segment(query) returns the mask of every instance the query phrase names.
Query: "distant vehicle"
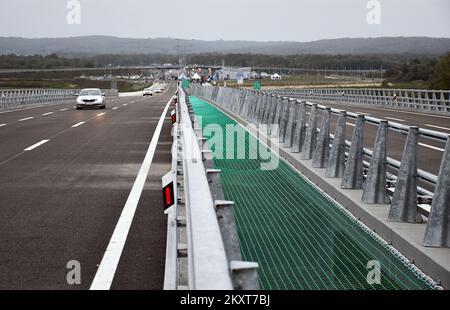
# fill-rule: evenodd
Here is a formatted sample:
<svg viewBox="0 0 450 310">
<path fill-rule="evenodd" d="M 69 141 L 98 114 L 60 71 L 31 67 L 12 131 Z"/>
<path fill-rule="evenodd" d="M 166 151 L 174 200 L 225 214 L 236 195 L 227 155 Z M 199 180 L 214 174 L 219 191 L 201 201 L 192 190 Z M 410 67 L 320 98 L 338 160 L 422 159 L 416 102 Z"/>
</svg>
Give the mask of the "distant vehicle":
<svg viewBox="0 0 450 310">
<path fill-rule="evenodd" d="M 147 89 L 144 89 L 143 94 L 143 96 L 151 96 L 153 95 L 153 91 L 149 88 L 145 88 Z"/>
<path fill-rule="evenodd" d="M 162 93 L 162 90 L 159 88 L 158 88 L 154 90 L 154 93 L 157 94 Z"/>
<path fill-rule="evenodd" d="M 78 110 L 87 107 L 98 107 L 101 109 L 105 109 L 106 105 L 106 98 L 104 94 L 102 93 L 100 89 L 96 88 L 92 88 L 90 89 L 82 89 L 78 95 L 77 99 L 76 100 L 76 109 Z"/>
</svg>

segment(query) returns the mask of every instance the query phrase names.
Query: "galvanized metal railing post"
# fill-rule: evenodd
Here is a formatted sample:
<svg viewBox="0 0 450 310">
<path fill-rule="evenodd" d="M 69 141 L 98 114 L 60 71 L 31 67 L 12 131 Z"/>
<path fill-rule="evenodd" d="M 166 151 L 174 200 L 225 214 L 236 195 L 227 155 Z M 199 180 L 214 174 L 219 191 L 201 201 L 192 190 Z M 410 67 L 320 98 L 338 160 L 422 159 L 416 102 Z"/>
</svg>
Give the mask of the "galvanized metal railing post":
<svg viewBox="0 0 450 310">
<path fill-rule="evenodd" d="M 288 119 L 285 136 L 284 146 L 288 148 L 292 147 L 293 139 L 293 131 L 296 125 L 296 117 L 298 113 L 298 105 L 296 101 L 291 102 L 289 104 L 289 112 Z"/>
<path fill-rule="evenodd" d="M 317 128 L 317 115 L 318 105 L 314 103 L 315 104 L 312 104 L 310 115 L 308 125 L 306 132 L 305 141 L 302 148 L 301 159 L 308 160 L 312 159 L 312 156 L 316 146 Z"/>
<path fill-rule="evenodd" d="M 388 124 L 386 120 L 381 120 L 379 126 L 373 150 L 372 156 L 366 181 L 363 187 L 362 201 L 368 203 L 373 203 L 380 204 L 389 203 L 389 199 L 386 192 L 386 177 L 387 155 Z"/>
<path fill-rule="evenodd" d="M 306 130 L 306 102 L 302 101 L 299 105 L 298 110 L 298 112 L 296 116 L 296 125 L 294 129 L 294 134 L 292 146 L 292 152 L 297 153 L 301 152 L 305 138 Z"/>
<path fill-rule="evenodd" d="M 326 169 L 325 177 L 334 178 L 342 177 L 344 173 L 345 167 L 345 149 L 346 151 L 345 142 L 345 131 L 346 127 L 347 115 L 346 111 L 341 111 L 338 118 L 336 129 L 330 154 L 329 160 Z"/>
<path fill-rule="evenodd" d="M 282 111 L 280 120 L 279 139 L 279 143 L 284 143 L 289 114 L 289 99 L 283 98 L 282 108 L 281 112 Z"/>
<path fill-rule="evenodd" d="M 438 179 L 436 184 L 435 191 L 428 219 L 423 245 L 429 247 L 443 247 L 450 248 L 450 171 L 450 136 L 448 136 L 446 142 L 445 149 L 440 168 Z"/>
<path fill-rule="evenodd" d="M 346 189 L 361 189 L 363 186 L 364 177 L 363 173 L 364 169 L 363 158 L 364 160 L 364 146 L 363 141 L 364 127 L 365 115 L 358 115 L 356 121 L 351 143 L 351 147 L 350 147 L 347 160 L 341 185 L 341 188 Z"/>
<path fill-rule="evenodd" d="M 409 130 L 398 175 L 389 213 L 388 221 L 398 222 L 419 223 L 423 221 L 417 207 L 417 164 L 418 142 L 419 134 L 418 127 L 410 127 Z"/>
<path fill-rule="evenodd" d="M 315 150 L 313 154 L 312 163 L 312 168 L 324 168 L 327 163 L 329 158 L 330 138 L 330 129 L 331 107 L 325 107 L 320 132 L 317 140 L 317 144 Z"/>
</svg>

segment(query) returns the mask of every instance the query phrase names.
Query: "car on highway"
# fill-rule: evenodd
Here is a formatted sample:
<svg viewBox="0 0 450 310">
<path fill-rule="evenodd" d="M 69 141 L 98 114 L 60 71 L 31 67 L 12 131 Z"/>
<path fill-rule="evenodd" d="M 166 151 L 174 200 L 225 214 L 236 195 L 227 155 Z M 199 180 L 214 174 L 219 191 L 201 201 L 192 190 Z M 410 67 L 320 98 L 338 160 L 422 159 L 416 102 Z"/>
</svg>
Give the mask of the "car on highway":
<svg viewBox="0 0 450 310">
<path fill-rule="evenodd" d="M 87 89 L 82 89 L 78 95 L 77 94 L 76 105 L 76 109 L 78 110 L 83 108 L 92 107 L 97 107 L 101 109 L 105 109 L 106 105 L 106 98 L 104 93 L 102 93 L 100 89 L 96 88 L 91 88 Z"/>
<path fill-rule="evenodd" d="M 161 93 L 163 91 L 159 88 L 158 88 L 154 90 L 154 93 L 157 94 Z"/>
<path fill-rule="evenodd" d="M 149 88 L 145 88 L 147 89 L 144 89 L 143 94 L 143 96 L 152 96 L 153 94 L 153 90 Z"/>
</svg>

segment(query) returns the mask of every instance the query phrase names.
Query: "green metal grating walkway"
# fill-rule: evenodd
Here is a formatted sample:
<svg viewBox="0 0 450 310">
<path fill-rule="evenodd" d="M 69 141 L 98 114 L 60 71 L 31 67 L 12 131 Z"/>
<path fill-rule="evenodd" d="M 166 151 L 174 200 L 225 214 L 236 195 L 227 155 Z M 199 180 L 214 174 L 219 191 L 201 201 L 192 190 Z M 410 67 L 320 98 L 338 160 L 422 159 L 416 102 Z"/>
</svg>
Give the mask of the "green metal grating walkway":
<svg viewBox="0 0 450 310">
<path fill-rule="evenodd" d="M 211 149 L 218 154 L 225 154 L 227 148 L 233 148 L 236 156 L 240 146 L 245 148 L 246 159 L 214 159 L 214 165 L 222 171 L 221 176 L 226 199 L 236 201 L 235 214 L 243 259 L 260 263 L 259 279 L 262 289 L 435 289 L 435 284 L 419 274 L 415 268 L 407 263 L 395 250 L 354 219 L 349 213 L 325 196 L 296 171 L 283 161 L 279 161 L 278 169 L 265 171 L 260 169 L 261 159 L 247 159 L 258 143 L 254 137 L 247 133 L 243 136 L 235 135 L 235 139 L 225 139 L 225 127 L 237 123 L 219 110 L 203 100 L 191 96 L 190 101 L 196 115 L 202 117 L 202 127 L 216 124 L 224 130 L 223 144 L 218 143 Z M 367 263 L 373 260 L 379 261 L 381 265 L 381 284 L 368 284 L 367 279 L 368 270 Z M 205 138 L 211 138 L 205 132 Z"/>
</svg>

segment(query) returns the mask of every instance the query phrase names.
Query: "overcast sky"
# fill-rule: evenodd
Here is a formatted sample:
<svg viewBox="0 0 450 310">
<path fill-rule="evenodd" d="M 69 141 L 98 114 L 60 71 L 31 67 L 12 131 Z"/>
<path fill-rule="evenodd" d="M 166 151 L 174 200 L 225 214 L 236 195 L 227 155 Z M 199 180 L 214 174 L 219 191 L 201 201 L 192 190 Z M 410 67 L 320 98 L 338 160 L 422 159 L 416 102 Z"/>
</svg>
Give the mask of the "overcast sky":
<svg viewBox="0 0 450 310">
<path fill-rule="evenodd" d="M 69 25 L 66 18 L 69 11 L 67 7 L 69 0 L 0 0 L 0 36 L 39 37 L 62 37 L 86 35 L 109 35 L 121 37 L 144 38 L 169 37 L 174 38 L 215 40 L 219 39 L 234 40 L 276 41 L 280 40 L 301 41 L 347 37 L 414 36 L 450 37 L 450 0 L 378 0 L 381 5 L 381 24 L 369 24 L 366 17 L 369 11 L 366 7 L 369 0 L 173 0 L 78 0 L 81 4 L 81 24 Z"/>
</svg>

